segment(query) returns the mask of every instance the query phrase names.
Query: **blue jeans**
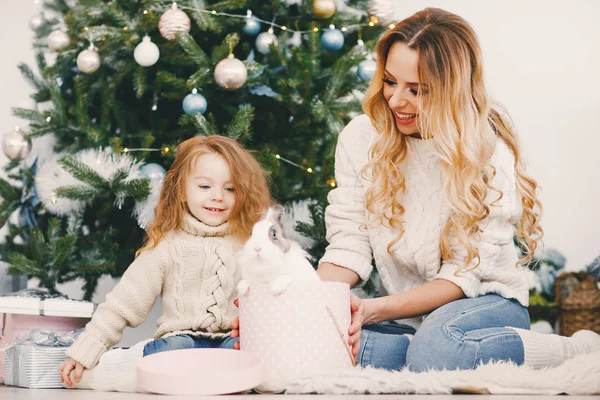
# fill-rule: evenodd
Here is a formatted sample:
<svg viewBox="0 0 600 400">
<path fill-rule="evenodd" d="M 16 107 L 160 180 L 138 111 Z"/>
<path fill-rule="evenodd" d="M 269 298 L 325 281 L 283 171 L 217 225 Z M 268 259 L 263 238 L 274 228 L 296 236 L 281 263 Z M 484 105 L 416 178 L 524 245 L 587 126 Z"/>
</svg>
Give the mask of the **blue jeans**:
<svg viewBox="0 0 600 400">
<path fill-rule="evenodd" d="M 398 370 L 406 367 L 413 372 L 421 372 L 430 369 L 440 370 L 475 369 L 479 364 L 500 360 L 511 361 L 520 366 L 524 361 L 524 350 L 522 342 L 518 334 L 507 326 L 529 330 L 530 324 L 528 310 L 515 300 L 507 299 L 497 295 L 491 294 L 474 298 L 465 298 L 446 304 L 430 313 L 416 331 L 410 326 L 395 324 L 377 324 L 365 326 L 361 334 L 361 345 L 357 360 L 361 366 L 370 366 L 392 370 Z M 415 334 L 411 341 L 404 333 Z"/>
<path fill-rule="evenodd" d="M 202 348 L 220 348 L 233 349 L 234 344 L 240 339 L 228 337 L 223 339 L 212 339 L 196 337 L 182 333 L 181 335 L 171 336 L 164 338 L 159 338 L 147 343 L 144 348 L 143 353 L 143 357 L 153 354 L 166 351 L 185 349 Z"/>
</svg>

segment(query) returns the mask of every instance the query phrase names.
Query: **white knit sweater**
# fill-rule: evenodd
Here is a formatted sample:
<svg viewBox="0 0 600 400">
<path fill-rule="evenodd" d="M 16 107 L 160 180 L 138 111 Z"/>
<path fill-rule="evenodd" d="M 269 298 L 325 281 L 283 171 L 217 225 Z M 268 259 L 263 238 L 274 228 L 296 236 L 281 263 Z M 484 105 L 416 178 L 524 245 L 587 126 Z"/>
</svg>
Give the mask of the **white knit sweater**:
<svg viewBox="0 0 600 400">
<path fill-rule="evenodd" d="M 406 192 L 400 200 L 406 211 L 403 216 L 405 232 L 401 240 L 392 247 L 392 256 L 387 251 L 387 245 L 398 235 L 394 229 L 380 224 L 360 229 L 361 225 L 374 220 L 365 209 L 365 191 L 370 182 L 360 177 L 360 171 L 368 161 L 370 149 L 378 134 L 365 114 L 352 120 L 338 137 L 335 161 L 335 176 L 338 186 L 329 193 L 326 214 L 327 239 L 330 243 L 320 263 L 328 262 L 348 268 L 357 273 L 363 281 L 369 278 L 374 260 L 385 291 L 390 294 L 408 291 L 436 279 L 444 279 L 457 284 L 468 298 L 488 293 L 496 293 L 504 297 L 517 299 L 525 307 L 528 303 L 528 287 L 523 272 L 515 266 L 519 256 L 513 242 L 514 222 L 521 216 L 522 208 L 516 186 L 513 154 L 502 140 L 498 139 L 491 163 L 497 170 L 491 185 L 502 191 L 503 195 L 497 206 L 490 206 L 490 216 L 480 224 L 483 230 L 475 246 L 479 249 L 480 265 L 472 271 L 454 274 L 466 255 L 465 248 L 455 239 L 450 242 L 456 259 L 441 263 L 440 240 L 442 231 L 450 215 L 450 206 L 443 189 L 441 163 L 434 153 L 435 141 L 408 138 L 408 153 L 403 165 L 406 182 Z M 490 191 L 488 204 L 497 199 L 498 193 Z M 417 320 L 404 321 L 415 326 Z"/>
<path fill-rule="evenodd" d="M 154 336 L 158 338 L 184 333 L 211 338 L 222 338 L 228 336 L 233 318 L 238 314 L 233 302 L 237 297 L 237 284 L 241 278 L 240 268 L 236 265 L 236 253 L 241 247 L 240 243 L 230 236 L 224 236 L 228 223 L 215 227 L 206 225 L 188 214 L 185 219 L 184 230 L 167 234 L 155 248 L 141 253 L 129 267 L 113 290 L 105 296 L 105 301 L 96 310 L 91 321 L 87 324 L 85 330 L 68 350 L 67 355 L 88 368 L 95 366 L 100 356 L 120 340 L 125 326 L 137 326 L 146 319 L 158 296 L 162 294 L 162 315 L 157 322 L 158 328 Z"/>
</svg>

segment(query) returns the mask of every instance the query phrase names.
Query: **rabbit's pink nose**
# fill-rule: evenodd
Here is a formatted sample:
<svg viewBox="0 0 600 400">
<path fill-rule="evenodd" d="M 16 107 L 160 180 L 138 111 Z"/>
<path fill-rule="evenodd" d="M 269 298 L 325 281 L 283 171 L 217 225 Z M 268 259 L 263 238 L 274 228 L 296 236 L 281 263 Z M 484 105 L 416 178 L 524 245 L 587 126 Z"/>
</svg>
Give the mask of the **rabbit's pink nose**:
<svg viewBox="0 0 600 400">
<path fill-rule="evenodd" d="M 254 248 L 254 249 L 257 253 L 261 251 L 263 249 L 259 248 Z"/>
</svg>

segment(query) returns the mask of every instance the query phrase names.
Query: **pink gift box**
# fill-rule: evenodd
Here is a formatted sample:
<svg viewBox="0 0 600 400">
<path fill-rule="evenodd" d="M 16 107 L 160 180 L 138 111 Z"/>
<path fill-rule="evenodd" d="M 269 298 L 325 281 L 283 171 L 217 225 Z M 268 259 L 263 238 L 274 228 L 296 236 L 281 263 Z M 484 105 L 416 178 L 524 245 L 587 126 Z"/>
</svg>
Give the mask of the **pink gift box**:
<svg viewBox="0 0 600 400">
<path fill-rule="evenodd" d="M 76 301 L 65 299 L 50 299 L 42 300 L 37 298 L 10 296 L 2 296 L 0 300 L 0 348 L 3 348 L 29 333 L 32 329 L 43 329 L 55 332 L 59 335 L 64 334 L 72 330 L 84 327 L 90 319 L 94 309 L 93 303 Z M 0 381 L 4 381 L 4 352 L 0 352 Z"/>
<path fill-rule="evenodd" d="M 241 349 L 255 353 L 262 359 L 266 382 L 258 389 L 266 391 L 276 391 L 277 384 L 288 379 L 295 374 L 307 373 L 344 368 L 351 368 L 353 364 L 349 349 L 344 343 L 348 341 L 348 330 L 351 318 L 350 311 L 350 293 L 348 284 L 336 282 L 294 282 L 279 296 L 272 295 L 267 284 L 252 285 L 247 294 L 240 297 L 240 329 Z"/>
</svg>

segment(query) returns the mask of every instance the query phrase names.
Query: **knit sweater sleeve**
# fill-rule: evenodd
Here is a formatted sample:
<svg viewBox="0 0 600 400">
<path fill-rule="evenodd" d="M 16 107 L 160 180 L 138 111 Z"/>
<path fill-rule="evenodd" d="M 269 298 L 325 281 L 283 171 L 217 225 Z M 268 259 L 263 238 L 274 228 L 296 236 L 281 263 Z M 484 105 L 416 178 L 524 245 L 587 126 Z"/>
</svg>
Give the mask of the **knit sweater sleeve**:
<svg viewBox="0 0 600 400">
<path fill-rule="evenodd" d="M 162 289 L 166 260 L 166 256 L 160 245 L 156 248 L 142 252 L 128 268 L 112 291 L 107 294 L 103 303 L 99 305 L 91 320 L 86 326 L 84 331 L 67 351 L 66 355 L 88 368 L 95 367 L 101 355 L 109 349 L 121 339 L 123 331 L 126 326 L 136 327 L 146 319 Z"/>
<path fill-rule="evenodd" d="M 502 139 L 498 139 L 495 152 L 490 162 L 496 169 L 496 175 L 491 182 L 491 186 L 501 191 L 502 195 L 498 201 L 499 193 L 490 189 L 486 201 L 489 206 L 489 215 L 480 224 L 481 232 L 473 242 L 479 253 L 479 265 L 475 268 L 478 260 L 471 261 L 470 265 L 460 268 L 467 253 L 465 248 L 455 236 L 450 236 L 449 241 L 454 255 L 453 259 L 444 262 L 436 278 L 444 279 L 452 282 L 459 286 L 467 297 L 475 297 L 486 293 L 482 288 L 482 283 L 487 283 L 486 288 L 490 288 L 500 279 L 515 279 L 520 275 L 516 273 L 515 264 L 517 257 L 516 249 L 513 241 L 514 233 L 514 222 L 520 217 L 522 210 L 519 194 L 516 187 L 515 164 L 513 153 Z"/>
<path fill-rule="evenodd" d="M 335 157 L 335 178 L 337 182 L 337 187 L 328 193 L 328 205 L 325 213 L 326 231 L 326 237 L 329 243 L 325 253 L 319 263 L 329 262 L 350 269 L 358 274 L 363 284 L 368 279 L 372 270 L 372 250 L 366 226 L 366 213 L 363 184 L 360 176 L 360 172 L 367 159 L 371 130 L 370 121 L 366 115 L 361 115 L 350 122 L 339 135 Z"/>
</svg>

